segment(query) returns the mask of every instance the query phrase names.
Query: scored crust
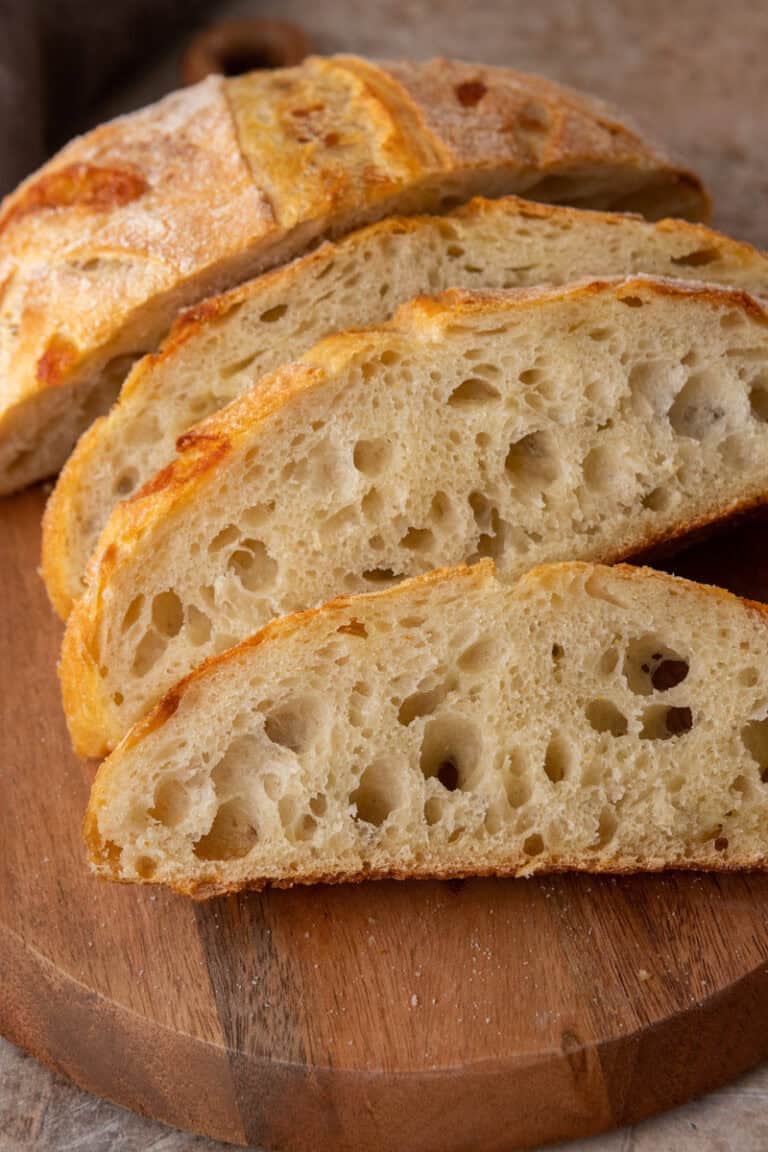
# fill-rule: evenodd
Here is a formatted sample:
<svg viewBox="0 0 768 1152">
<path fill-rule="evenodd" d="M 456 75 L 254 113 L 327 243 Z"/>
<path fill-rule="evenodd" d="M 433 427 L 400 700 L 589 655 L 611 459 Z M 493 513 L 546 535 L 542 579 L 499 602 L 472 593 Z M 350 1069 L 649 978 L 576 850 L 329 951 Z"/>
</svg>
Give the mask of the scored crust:
<svg viewBox="0 0 768 1152">
<path fill-rule="evenodd" d="M 395 211 L 433 210 L 449 199 L 518 191 L 546 200 L 571 200 L 599 207 L 638 208 L 651 217 L 667 214 L 706 218 L 709 202 L 696 176 L 670 162 L 601 106 L 540 79 L 501 69 L 451 61 L 377 65 L 350 57 L 311 58 L 297 68 L 224 80 L 215 77 L 76 139 L 5 201 L 0 217 L 0 490 L 12 491 L 59 468 L 80 432 L 113 401 L 130 359 L 153 349 L 179 308 L 298 254 L 324 235 L 337 234 Z"/>
</svg>

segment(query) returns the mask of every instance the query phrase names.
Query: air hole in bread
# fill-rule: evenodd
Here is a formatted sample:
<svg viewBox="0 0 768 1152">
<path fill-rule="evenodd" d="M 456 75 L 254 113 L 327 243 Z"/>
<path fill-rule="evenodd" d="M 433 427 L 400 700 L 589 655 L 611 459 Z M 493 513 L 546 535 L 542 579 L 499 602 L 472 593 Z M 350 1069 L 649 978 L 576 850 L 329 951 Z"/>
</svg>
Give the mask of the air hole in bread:
<svg viewBox="0 0 768 1152">
<path fill-rule="evenodd" d="M 402 701 L 398 710 L 398 720 L 401 725 L 408 726 L 415 720 L 423 716 L 432 714 L 443 702 L 449 693 L 456 686 L 451 682 L 445 682 L 428 691 L 421 691 L 411 694 Z"/>
<path fill-rule="evenodd" d="M 569 742 L 562 734 L 555 733 L 550 739 L 546 749 L 544 761 L 544 771 L 549 780 L 554 784 L 560 783 L 570 772 L 573 762 L 573 753 Z"/>
<path fill-rule="evenodd" d="M 152 608 L 152 621 L 159 635 L 168 638 L 172 638 L 178 635 L 184 623 L 184 608 L 178 595 L 172 590 L 167 590 L 153 597 Z"/>
<path fill-rule="evenodd" d="M 615 670 L 619 661 L 619 652 L 617 647 L 610 647 L 601 654 L 598 667 L 601 674 L 609 678 Z"/>
<path fill-rule="evenodd" d="M 377 827 L 383 824 L 392 811 L 399 806 L 401 795 L 401 775 L 399 765 L 388 759 L 383 759 L 368 766 L 362 774 L 358 786 L 350 797 L 350 801 L 355 807 L 355 818 Z"/>
<path fill-rule="evenodd" d="M 674 397 L 670 391 L 672 384 L 668 368 L 663 362 L 647 361 L 632 365 L 627 380 L 631 408 L 636 414 L 644 418 L 651 416 L 662 416 Z"/>
<path fill-rule="evenodd" d="M 743 469 L 750 465 L 754 450 L 754 441 L 747 431 L 732 433 L 718 444 L 718 450 L 724 464 L 728 467 L 736 469 Z"/>
<path fill-rule="evenodd" d="M 620 607 L 626 607 L 625 603 L 611 579 L 605 572 L 597 571 L 590 574 L 584 584 L 584 590 L 587 595 L 594 599 L 602 600 L 606 603 Z"/>
<path fill-rule="evenodd" d="M 217 811 L 209 831 L 194 843 L 193 852 L 199 859 L 213 861 L 239 859 L 247 855 L 258 841 L 257 831 L 250 822 L 244 803 L 240 797 L 233 797 L 222 804 Z"/>
<path fill-rule="evenodd" d="M 533 857 L 541 854 L 544 850 L 544 839 L 540 833 L 531 833 L 525 840 L 523 844 L 523 850 L 526 855 Z"/>
<path fill-rule="evenodd" d="M 396 574 L 393 569 L 382 567 L 364 570 L 362 574 L 364 580 L 373 584 L 382 584 L 393 583 L 403 578 Z M 373 539 L 370 544 L 373 546 Z"/>
<path fill-rule="evenodd" d="M 288 310 L 288 304 L 278 304 L 264 311 L 259 318 L 261 322 L 270 323 L 276 322 L 285 316 Z"/>
<path fill-rule="evenodd" d="M 134 468 L 129 468 L 119 473 L 114 482 L 114 491 L 117 496 L 122 499 L 131 494 L 134 490 L 138 482 L 138 473 Z"/>
<path fill-rule="evenodd" d="M 430 718 L 425 727 L 421 746 L 420 759 L 421 771 L 426 779 L 436 777 L 444 788 L 451 792 L 462 785 L 477 766 L 482 748 L 482 739 L 478 728 L 474 723 L 459 715 L 446 714 Z"/>
<path fill-rule="evenodd" d="M 443 491 L 437 491 L 431 502 L 429 515 L 432 522 L 436 525 L 442 525 L 452 520 L 454 512 L 453 505 L 450 497 Z"/>
<path fill-rule="evenodd" d="M 639 637 L 631 639 L 627 646 L 623 668 L 624 675 L 631 692 L 642 695 L 650 695 L 655 691 L 667 691 L 684 681 L 689 671 L 689 664 L 684 657 L 667 646 L 657 633 L 648 633 Z"/>
<path fill-rule="evenodd" d="M 618 301 L 626 306 L 634 308 L 641 308 L 644 304 L 643 300 L 639 297 L 634 295 L 628 295 L 624 296 L 619 296 Z"/>
<path fill-rule="evenodd" d="M 429 552 L 434 546 L 434 535 L 430 529 L 410 527 L 400 541 L 400 546 L 408 550 L 418 552 Z"/>
<path fill-rule="evenodd" d="M 750 409 L 753 417 L 760 422 L 768 422 L 768 382 L 762 379 L 751 384 L 749 395 Z"/>
<path fill-rule="evenodd" d="M 190 797 L 188 791 L 180 781 L 172 777 L 164 779 L 159 782 L 155 791 L 153 807 L 149 809 L 149 815 L 163 825 L 170 828 L 176 827 L 186 816 L 190 807 Z"/>
<path fill-rule="evenodd" d="M 586 717 L 591 727 L 598 733 L 609 733 L 616 738 L 625 735 L 628 729 L 628 722 L 626 716 L 610 701 L 603 699 L 590 701 L 586 709 Z"/>
<path fill-rule="evenodd" d="M 465 254 L 465 249 L 458 244 L 449 244 L 446 248 L 446 253 L 450 258 L 455 259 L 462 258 Z"/>
<path fill-rule="evenodd" d="M 587 337 L 594 342 L 606 342 L 611 336 L 613 334 L 611 329 L 606 327 L 599 328 L 590 330 Z"/>
<path fill-rule="evenodd" d="M 121 632 L 127 632 L 140 618 L 144 602 L 144 595 L 139 593 L 130 603 L 123 617 L 121 624 Z"/>
<path fill-rule="evenodd" d="M 494 661 L 498 651 L 498 645 L 495 639 L 489 635 L 478 639 L 462 651 L 457 662 L 459 668 L 468 672 L 486 672 Z"/>
<path fill-rule="evenodd" d="M 746 667 L 740 671 L 737 678 L 740 685 L 747 687 L 754 687 L 758 682 L 759 677 L 758 670 L 754 667 Z"/>
<path fill-rule="evenodd" d="M 211 621 L 208 615 L 194 605 L 189 605 L 187 609 L 187 636 L 192 646 L 199 646 L 208 642 L 211 636 Z"/>
<path fill-rule="evenodd" d="M 240 535 L 239 529 L 234 524 L 229 524 L 218 532 L 208 544 L 208 549 L 209 553 L 215 553 L 219 551 L 238 540 Z"/>
<path fill-rule="evenodd" d="M 498 522 L 498 513 L 496 507 L 486 494 L 480 491 L 475 490 L 470 492 L 468 499 L 477 528 L 482 532 L 489 532 L 492 528 L 495 515 Z"/>
<path fill-rule="evenodd" d="M 514 809 L 522 807 L 530 798 L 532 789 L 528 774 L 527 764 L 523 755 L 519 750 L 513 749 L 507 754 L 502 771 L 502 781 L 506 797 L 510 807 Z"/>
<path fill-rule="evenodd" d="M 726 413 L 727 399 L 724 379 L 714 371 L 708 370 L 692 374 L 678 394 L 668 413 L 670 424 L 678 435 L 700 441 L 722 426 Z"/>
<path fill-rule="evenodd" d="M 641 496 L 641 502 L 642 506 L 652 511 L 659 512 L 665 511 L 669 507 L 671 500 L 671 494 L 669 490 L 663 486 L 658 486 Z"/>
<path fill-rule="evenodd" d="M 141 855 L 135 859 L 135 869 L 137 874 L 141 879 L 148 880 L 152 879 L 156 871 L 157 863 L 152 857 L 145 855 Z"/>
<path fill-rule="evenodd" d="M 290 831 L 286 830 L 288 837 L 295 842 L 304 842 L 311 840 L 318 828 L 318 823 L 313 815 L 306 813 L 295 823 Z"/>
<path fill-rule="evenodd" d="M 371 488 L 363 497 L 361 503 L 361 510 L 366 518 L 372 520 L 376 520 L 382 513 L 384 506 L 384 501 L 380 492 L 375 488 Z"/>
<path fill-rule="evenodd" d="M 388 349 L 383 352 L 380 357 L 380 363 L 385 366 L 393 366 L 401 363 L 402 357 L 398 353 L 391 349 Z"/>
<path fill-rule="evenodd" d="M 677 266 L 686 267 L 702 267 L 717 261 L 720 259 L 720 252 L 715 248 L 711 248 L 704 247 L 678 257 L 672 257 L 671 262 Z"/>
<path fill-rule="evenodd" d="M 349 622 L 339 626 L 337 630 L 338 633 L 350 635 L 361 638 L 367 638 L 368 632 L 366 625 L 360 621 L 354 619 Z"/>
<path fill-rule="evenodd" d="M 154 628 L 150 628 L 146 632 L 137 646 L 131 666 L 132 674 L 139 678 L 145 676 L 155 664 L 165 650 L 166 645 L 164 641 L 157 633 Z"/>
<path fill-rule="evenodd" d="M 624 452 L 616 445 L 598 445 L 590 450 L 585 457 L 583 463 L 583 471 L 584 479 L 588 487 L 599 492 L 609 492 L 615 487 L 615 479 L 623 464 Z"/>
<path fill-rule="evenodd" d="M 618 820 L 615 810 L 610 806 L 604 806 L 600 813 L 595 847 L 599 848 L 603 848 L 614 838 L 618 825 Z"/>
<path fill-rule="evenodd" d="M 251 530 L 259 528 L 270 518 L 274 511 L 275 507 L 275 501 L 270 501 L 248 507 L 242 511 L 239 516 L 239 522 L 241 526 Z"/>
<path fill-rule="evenodd" d="M 440 822 L 445 812 L 445 805 L 444 798 L 438 795 L 434 795 L 427 798 L 424 807 L 424 814 L 425 820 L 428 826 L 433 826 Z"/>
<path fill-rule="evenodd" d="M 753 720 L 741 728 L 741 738 L 748 752 L 759 767 L 762 782 L 768 782 L 768 718 Z"/>
<path fill-rule="evenodd" d="M 274 582 L 278 569 L 277 563 L 269 554 L 265 544 L 257 539 L 245 538 L 241 543 L 241 547 L 231 554 L 228 561 L 228 568 L 237 577 L 244 589 L 248 591 L 257 591 L 270 587 Z"/>
<path fill-rule="evenodd" d="M 310 809 L 311 813 L 314 818 L 322 818 L 325 814 L 327 810 L 327 798 L 322 794 L 317 794 L 310 799 Z"/>
<path fill-rule="evenodd" d="M 448 402 L 452 407 L 462 407 L 467 408 L 484 406 L 501 398 L 498 390 L 486 380 L 479 377 L 473 377 L 464 381 L 454 389 L 449 397 Z"/>
<path fill-rule="evenodd" d="M 235 362 L 222 366 L 219 373 L 221 380 L 230 379 L 249 368 L 257 358 L 258 353 L 254 353 Z M 201 405 L 201 416 L 207 407 L 208 412 L 215 411 L 217 406 L 215 397 L 210 396 L 208 404 L 205 403 L 205 398 L 199 401 Z"/>
<path fill-rule="evenodd" d="M 544 430 L 529 434 L 510 445 L 505 461 L 505 471 L 519 491 L 537 492 L 552 485 L 559 476 L 560 467 L 554 442 L 550 433 Z"/>
<path fill-rule="evenodd" d="M 353 462 L 356 469 L 366 476 L 373 477 L 380 475 L 389 462 L 392 454 L 391 445 L 383 438 L 357 440 L 353 450 Z"/>
<path fill-rule="evenodd" d="M 479 362 L 473 364 L 473 375 L 492 379 L 497 378 L 502 374 L 499 365 L 488 362 Z M 478 354 L 482 354 L 482 350 L 477 350 Z M 465 357 L 469 354 L 465 353 Z"/>
<path fill-rule="evenodd" d="M 661 705 L 653 705 L 646 708 L 643 713 L 640 739 L 665 740 L 685 734 L 692 728 L 693 722 L 691 709 L 685 705 L 680 707 Z"/>
<path fill-rule="evenodd" d="M 312 695 L 305 695 L 290 700 L 272 709 L 264 721 L 264 729 L 267 736 L 272 743 L 300 754 L 308 747 L 322 727 L 325 716 L 325 709 L 320 699 Z"/>
<path fill-rule="evenodd" d="M 323 522 L 321 529 L 323 537 L 332 541 L 336 540 L 345 529 L 351 529 L 358 525 L 358 510 L 356 504 L 350 504 L 340 509 Z"/>
</svg>

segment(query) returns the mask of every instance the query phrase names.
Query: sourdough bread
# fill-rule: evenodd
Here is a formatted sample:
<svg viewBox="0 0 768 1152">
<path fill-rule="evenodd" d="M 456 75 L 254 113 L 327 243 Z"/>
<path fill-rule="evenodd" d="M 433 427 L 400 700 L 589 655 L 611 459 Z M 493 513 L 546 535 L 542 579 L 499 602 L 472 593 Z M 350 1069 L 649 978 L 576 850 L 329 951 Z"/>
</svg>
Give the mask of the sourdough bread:
<svg viewBox="0 0 768 1152">
<path fill-rule="evenodd" d="M 296 357 L 330 332 L 380 323 L 410 297 L 454 287 L 505 288 L 546 283 L 558 284 L 584 276 L 624 275 L 639 272 L 706 280 L 768 294 L 768 259 L 761 253 L 700 226 L 668 220 L 652 225 L 638 218 L 539 205 L 513 198 L 477 200 L 445 217 L 392 218 L 368 227 L 196 308 L 179 321 L 158 356 L 145 357 L 134 367 L 113 410 L 84 434 L 58 481 L 44 523 L 43 574 L 53 605 L 64 619 L 82 591 L 86 566 L 114 504 L 131 493 L 174 457 L 176 440 L 193 424 L 241 394 L 266 373 Z"/>
<path fill-rule="evenodd" d="M 707 199 L 697 179 L 660 155 L 602 105 L 540 79 L 502 69 L 448 61 L 373 64 L 353 57 L 310 58 L 297 68 L 257 72 L 229 80 L 217 76 L 76 139 L 5 201 L 0 212 L 0 493 L 17 489 L 60 468 L 80 433 L 114 401 L 130 361 L 155 347 L 180 308 L 306 251 L 318 239 L 397 212 L 429 210 L 476 195 L 524 192 L 534 198 L 697 218 L 707 215 Z"/>
<path fill-rule="evenodd" d="M 764 868 L 768 860 L 768 637 L 765 609 L 722 592 L 644 570 L 571 564 L 538 568 L 510 587 L 497 579 L 490 562 L 428 575 L 383 592 L 337 600 L 317 610 L 276 621 L 249 641 L 204 665 L 171 691 L 98 770 L 84 827 L 93 867 L 102 877 L 164 884 L 200 897 L 246 887 L 393 877 L 515 875 L 568 869 L 617 872 L 671 868 Z"/>
<path fill-rule="evenodd" d="M 364 591 L 448 564 L 490 557 L 511 577 L 539 563 L 563 558 L 612 560 L 764 500 L 768 485 L 768 314 L 753 298 L 730 290 L 640 278 L 482 295 L 454 291 L 405 306 L 388 326 L 333 336 L 180 439 L 180 456 L 114 512 L 100 540 L 89 586 L 69 617 L 60 666 L 65 708 L 77 751 L 97 756 L 115 745 L 131 724 L 197 663 L 254 632 L 273 616 L 318 604 L 337 593 Z"/>
</svg>

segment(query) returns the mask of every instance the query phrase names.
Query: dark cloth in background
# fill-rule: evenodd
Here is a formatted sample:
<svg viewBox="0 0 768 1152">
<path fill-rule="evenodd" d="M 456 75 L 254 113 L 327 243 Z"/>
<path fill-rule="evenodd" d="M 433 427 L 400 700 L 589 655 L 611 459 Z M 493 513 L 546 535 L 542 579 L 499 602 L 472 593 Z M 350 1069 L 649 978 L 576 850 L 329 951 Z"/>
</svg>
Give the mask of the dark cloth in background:
<svg viewBox="0 0 768 1152">
<path fill-rule="evenodd" d="M 64 142 L 93 122 L 92 108 L 111 88 L 202 23 L 216 7 L 215 0 L 0 0 L 0 196 L 6 193 Z"/>
</svg>

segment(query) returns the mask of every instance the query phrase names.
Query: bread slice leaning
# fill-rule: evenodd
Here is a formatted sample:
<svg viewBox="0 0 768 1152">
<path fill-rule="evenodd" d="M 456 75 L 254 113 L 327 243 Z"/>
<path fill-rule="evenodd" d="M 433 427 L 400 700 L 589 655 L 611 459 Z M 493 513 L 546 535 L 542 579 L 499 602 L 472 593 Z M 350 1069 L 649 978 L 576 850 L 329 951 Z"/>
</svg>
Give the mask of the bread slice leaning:
<svg viewBox="0 0 768 1152">
<path fill-rule="evenodd" d="M 247 390 L 263 374 L 296 357 L 330 332 L 379 323 L 411 297 L 452 287 L 505 288 L 546 283 L 558 284 L 584 276 L 623 275 L 638 272 L 706 280 L 768 295 L 768 258 L 749 246 L 732 241 L 703 227 L 670 220 L 651 225 L 639 218 L 540 205 L 514 198 L 476 201 L 444 217 L 390 218 L 205 303 L 180 319 L 160 353 L 136 364 L 109 416 L 93 424 L 68 461 L 49 502 L 44 524 L 43 573 L 52 602 L 63 619 L 82 592 L 87 564 L 113 505 L 136 489 L 175 456 L 175 442 L 190 426 Z"/>
<path fill-rule="evenodd" d="M 0 221 L 0 493 L 15 490 L 60 468 L 82 430 L 113 403 L 131 360 L 155 348 L 179 309 L 291 258 L 319 240 L 396 212 L 429 211 L 479 194 L 528 193 L 532 198 L 703 219 L 708 200 L 697 178 L 662 156 L 602 105 L 543 80 L 507 70 L 445 60 L 374 64 L 355 57 L 310 58 L 298 67 L 208 80 L 74 140 L 2 204 Z"/>
<path fill-rule="evenodd" d="M 182 438 L 180 456 L 131 499 L 117 506 L 101 538 L 90 584 L 69 618 L 59 666 L 65 709 L 76 750 L 95 756 L 114 746 L 133 722 L 200 661 L 253 633 L 272 617 L 323 602 L 338 593 L 364 591 L 449 564 L 491 557 L 508 576 L 558 558 L 613 560 L 766 499 L 768 480 L 768 314 L 753 298 L 723 289 L 638 278 L 496 294 L 450 293 L 404 306 L 390 325 L 331 337 Z"/>
<path fill-rule="evenodd" d="M 244 644 L 208 662 L 175 688 L 99 768 L 84 827 L 93 868 L 105 878 L 162 883 L 199 897 L 251 886 L 359 879 L 523 874 L 570 869 L 621 872 L 670 868 L 765 868 L 768 861 L 768 635 L 766 609 L 723 592 L 645 570 L 574 563 L 538 568 L 510 586 L 487 563 L 435 573 L 376 594 L 339 599 L 317 610 L 276 621 Z"/>
</svg>

